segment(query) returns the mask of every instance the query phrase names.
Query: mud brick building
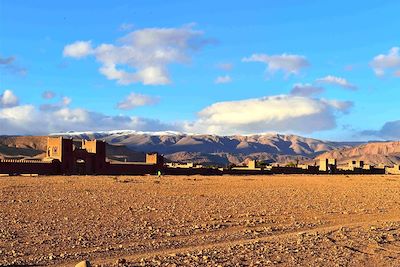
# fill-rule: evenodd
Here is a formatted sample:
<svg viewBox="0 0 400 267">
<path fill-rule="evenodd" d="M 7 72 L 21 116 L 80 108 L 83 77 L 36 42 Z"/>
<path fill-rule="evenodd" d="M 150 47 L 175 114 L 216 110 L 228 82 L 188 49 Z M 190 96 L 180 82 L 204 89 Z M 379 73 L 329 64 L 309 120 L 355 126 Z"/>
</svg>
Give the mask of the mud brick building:
<svg viewBox="0 0 400 267">
<path fill-rule="evenodd" d="M 46 156 L 42 161 L 30 160 L 0 160 L 0 173 L 13 175 L 18 174 L 65 175 L 79 174 L 80 175 L 97 175 L 108 174 L 112 175 L 135 174 L 139 175 L 144 174 L 154 174 L 159 170 L 163 170 L 164 166 L 163 156 L 153 153 L 146 154 L 146 162 L 135 162 L 111 163 L 106 160 L 106 142 L 98 140 L 81 140 L 81 146 L 74 145 L 74 140 L 61 137 L 48 137 L 47 143 Z"/>
</svg>

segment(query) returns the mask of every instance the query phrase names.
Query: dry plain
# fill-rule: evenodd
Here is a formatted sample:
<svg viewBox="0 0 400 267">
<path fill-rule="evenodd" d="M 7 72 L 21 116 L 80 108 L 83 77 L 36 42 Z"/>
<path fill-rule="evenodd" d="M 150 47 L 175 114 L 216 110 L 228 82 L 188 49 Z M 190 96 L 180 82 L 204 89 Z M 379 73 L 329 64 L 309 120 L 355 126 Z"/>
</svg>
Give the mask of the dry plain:
<svg viewBox="0 0 400 267">
<path fill-rule="evenodd" d="M 167 176 L 159 178 L 151 176 L 80 176 L 0 177 L 0 266 L 30 265 L 34 266 L 47 265 L 73 266 L 82 259 L 89 259 L 92 265 L 109 266 L 264 266 L 272 265 L 289 266 L 400 266 L 400 176 L 336 176 L 274 175 L 270 176 Z"/>
</svg>

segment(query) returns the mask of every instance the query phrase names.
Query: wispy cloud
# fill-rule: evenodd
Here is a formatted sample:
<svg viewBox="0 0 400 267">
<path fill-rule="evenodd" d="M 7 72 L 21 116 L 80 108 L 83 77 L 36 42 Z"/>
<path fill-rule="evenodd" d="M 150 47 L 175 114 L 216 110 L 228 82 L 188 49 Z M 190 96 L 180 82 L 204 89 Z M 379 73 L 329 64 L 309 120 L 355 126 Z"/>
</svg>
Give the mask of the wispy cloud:
<svg viewBox="0 0 400 267">
<path fill-rule="evenodd" d="M 6 57 L 2 57 L 0 54 L 0 68 L 14 74 L 21 75 L 23 76 L 27 74 L 27 69 L 20 66 L 16 63 L 16 59 L 14 56 Z"/>
<path fill-rule="evenodd" d="M 325 90 L 323 87 L 317 86 L 307 83 L 307 84 L 298 83 L 294 85 L 290 93 L 291 95 L 304 96 L 310 96 L 320 94 L 324 92 Z"/>
<path fill-rule="evenodd" d="M 355 90 L 357 89 L 357 86 L 353 84 L 352 84 L 347 80 L 344 78 L 338 77 L 331 75 L 329 75 L 322 78 L 317 79 L 316 82 L 319 83 L 330 84 L 339 86 L 346 89 Z"/>
<path fill-rule="evenodd" d="M 225 71 L 230 71 L 233 69 L 234 65 L 231 63 L 219 63 L 215 66 L 219 69 Z"/>
<path fill-rule="evenodd" d="M 280 71 L 284 72 L 286 76 L 299 74 L 301 70 L 309 66 L 310 64 L 306 57 L 299 55 L 289 54 L 285 54 L 278 55 L 256 54 L 251 55 L 250 57 L 246 57 L 241 60 L 244 62 L 258 62 L 265 63 L 267 66 L 266 72 L 270 74 L 274 74 L 275 72 Z"/>
<path fill-rule="evenodd" d="M 178 63 L 185 64 L 190 62 L 192 54 L 210 41 L 202 37 L 204 32 L 192 29 L 193 25 L 189 25 L 178 28 L 147 28 L 134 31 L 130 33 L 118 40 L 117 45 L 111 44 L 102 44 L 94 48 L 92 46 L 91 41 L 79 41 L 65 46 L 63 53 L 66 57 L 81 58 L 91 55 L 95 56 L 97 61 L 103 64 L 98 71 L 111 80 L 117 80 L 118 84 L 126 85 L 134 83 L 142 83 L 145 85 L 162 85 L 169 84 L 171 81 L 168 71 L 168 66 L 173 63 Z M 127 70 L 133 68 L 135 71 Z"/>
<path fill-rule="evenodd" d="M 232 78 L 228 75 L 224 75 L 226 76 L 219 76 L 215 79 L 214 83 L 219 84 L 224 84 L 232 82 Z"/>
<path fill-rule="evenodd" d="M 157 97 L 134 93 L 131 93 L 123 100 L 117 104 L 117 109 L 128 110 L 133 109 L 137 107 L 149 105 L 153 105 L 159 102 L 159 98 Z"/>
</svg>

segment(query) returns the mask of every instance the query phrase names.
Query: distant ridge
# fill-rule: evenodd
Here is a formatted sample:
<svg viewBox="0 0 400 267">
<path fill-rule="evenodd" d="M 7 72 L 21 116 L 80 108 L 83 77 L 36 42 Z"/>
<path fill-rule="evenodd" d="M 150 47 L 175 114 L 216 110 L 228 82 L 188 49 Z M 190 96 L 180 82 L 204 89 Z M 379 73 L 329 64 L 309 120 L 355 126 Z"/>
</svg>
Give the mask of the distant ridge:
<svg viewBox="0 0 400 267">
<path fill-rule="evenodd" d="M 191 161 L 204 164 L 213 164 L 224 165 L 232 163 L 237 164 L 243 163 L 248 159 L 255 159 L 270 162 L 277 162 L 284 163 L 310 160 L 319 154 L 339 148 L 346 148 L 361 144 L 361 142 L 335 142 L 325 141 L 293 135 L 287 135 L 275 133 L 271 133 L 248 135 L 239 135 L 225 136 L 202 134 L 190 134 L 171 131 L 159 132 L 143 132 L 127 130 L 112 130 L 114 131 L 88 132 L 76 132 L 58 133 L 52 134 L 58 136 L 66 136 L 74 138 L 89 139 L 97 139 L 104 140 L 111 144 L 118 145 L 124 145 L 134 151 L 148 152 L 155 151 L 164 154 L 167 159 L 174 161 Z"/>
<path fill-rule="evenodd" d="M 325 157 L 332 158 L 336 158 L 341 165 L 347 164 L 348 161 L 353 160 L 363 160 L 367 164 L 371 164 L 376 165 L 381 163 L 387 165 L 400 164 L 400 141 L 392 141 L 390 142 L 376 142 L 364 144 L 355 147 L 349 148 L 342 148 L 327 152 L 320 155 L 316 158 L 321 158 Z"/>
<path fill-rule="evenodd" d="M 275 133 L 270 133 L 250 135 L 239 135 L 225 136 L 181 133 L 172 131 L 154 132 L 144 132 L 128 130 L 115 130 L 113 131 L 89 132 L 72 132 L 51 134 L 55 136 L 62 136 L 79 139 L 95 139 L 104 140 L 108 143 L 107 150 L 107 157 L 112 160 L 119 161 L 139 161 L 144 160 L 144 153 L 155 151 L 163 154 L 169 161 L 193 162 L 211 165 L 243 164 L 249 159 L 254 159 L 269 163 L 277 162 L 283 164 L 291 162 L 303 162 L 313 164 L 323 157 L 336 158 L 341 165 L 346 164 L 350 160 L 364 160 L 366 164 L 382 164 L 391 165 L 400 163 L 400 141 L 384 142 L 332 142 L 292 135 L 287 135 Z M 0 136 L 0 158 L 14 158 L 18 159 L 43 158 L 46 146 L 46 136 Z"/>
</svg>

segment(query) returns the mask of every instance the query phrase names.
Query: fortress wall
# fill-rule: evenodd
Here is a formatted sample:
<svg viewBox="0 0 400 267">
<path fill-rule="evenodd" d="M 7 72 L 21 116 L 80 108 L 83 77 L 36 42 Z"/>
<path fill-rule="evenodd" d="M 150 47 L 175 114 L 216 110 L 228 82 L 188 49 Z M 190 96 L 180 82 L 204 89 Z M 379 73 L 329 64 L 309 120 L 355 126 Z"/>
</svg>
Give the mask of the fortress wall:
<svg viewBox="0 0 400 267">
<path fill-rule="evenodd" d="M 303 168 L 290 167 L 274 166 L 271 168 L 271 172 L 275 174 L 318 174 L 318 170 L 317 168 L 301 169 Z"/>
<path fill-rule="evenodd" d="M 56 161 L 50 162 L 37 161 L 29 160 L 0 160 L 0 174 L 8 174 L 12 175 L 17 174 L 30 174 L 51 175 L 60 174 L 60 162 Z"/>
<path fill-rule="evenodd" d="M 355 168 L 351 170 L 347 169 L 337 169 L 333 174 L 352 175 L 372 175 L 385 174 L 385 169 L 376 168 L 366 169 L 359 168 Z M 321 172 L 319 173 L 323 173 L 325 172 Z"/>
</svg>

